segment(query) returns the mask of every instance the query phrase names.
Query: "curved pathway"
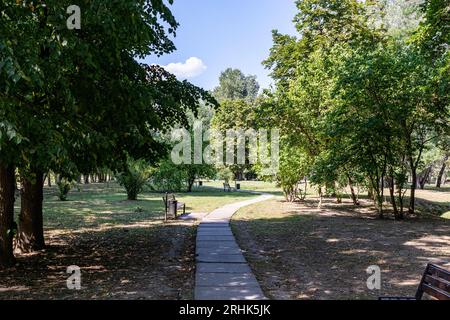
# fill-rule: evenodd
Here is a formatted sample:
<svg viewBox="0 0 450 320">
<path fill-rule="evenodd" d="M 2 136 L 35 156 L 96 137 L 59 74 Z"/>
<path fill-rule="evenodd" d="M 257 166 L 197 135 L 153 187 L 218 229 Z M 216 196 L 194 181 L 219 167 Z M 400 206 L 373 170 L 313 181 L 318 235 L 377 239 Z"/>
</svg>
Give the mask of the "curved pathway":
<svg viewBox="0 0 450 320">
<path fill-rule="evenodd" d="M 198 228 L 196 248 L 196 261 L 195 300 L 261 300 L 265 298 L 260 286 L 250 268 L 242 253 L 235 239 L 230 227 L 230 221 L 232 217 L 240 208 L 270 199 L 273 195 L 251 192 L 261 196 L 257 198 L 228 205 L 215 210 L 205 217 Z"/>
</svg>

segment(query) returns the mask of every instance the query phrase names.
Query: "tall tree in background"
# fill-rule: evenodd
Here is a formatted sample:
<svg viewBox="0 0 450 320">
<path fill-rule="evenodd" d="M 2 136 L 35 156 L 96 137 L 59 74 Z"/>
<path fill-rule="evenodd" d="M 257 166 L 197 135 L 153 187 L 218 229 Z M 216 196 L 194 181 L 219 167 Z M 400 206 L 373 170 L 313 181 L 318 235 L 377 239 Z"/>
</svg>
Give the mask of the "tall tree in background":
<svg viewBox="0 0 450 320">
<path fill-rule="evenodd" d="M 212 121 L 212 127 L 220 132 L 225 137 L 227 130 L 242 130 L 257 129 L 257 106 L 256 101 L 252 103 L 243 99 L 238 99 L 236 100 L 225 100 L 221 101 L 220 105 L 217 109 L 214 117 Z M 243 164 L 238 162 L 235 155 L 234 164 L 229 164 L 225 165 L 235 174 L 235 179 L 240 180 L 246 178 L 246 174 L 252 174 L 252 167 L 249 163 Z M 230 145 L 232 141 L 229 141 L 227 139 L 227 150 L 234 153 L 236 156 L 236 148 L 234 144 L 232 150 Z M 246 145 L 246 155 L 248 155 L 248 145 Z M 237 143 L 237 139 L 233 139 L 234 142 Z"/>
<path fill-rule="evenodd" d="M 229 68 L 220 74 L 219 82 L 219 86 L 213 90 L 214 97 L 219 101 L 220 105 L 217 109 L 212 122 L 213 127 L 221 132 L 225 135 L 227 130 L 240 129 L 248 130 L 256 128 L 256 121 L 257 97 L 259 92 L 260 86 L 255 76 L 245 76 L 241 70 Z M 235 163 L 234 165 L 227 165 L 234 174 L 236 179 L 243 179 L 245 175 L 253 172 L 251 165 L 245 164 L 239 164 Z"/>
<path fill-rule="evenodd" d="M 441 54 L 430 60 L 427 53 L 409 41 L 414 23 L 407 26 L 386 26 L 384 22 L 377 24 L 372 22 L 385 14 L 374 11 L 373 3 L 353 0 L 305 0 L 296 2 L 299 12 L 295 20 L 300 37 L 282 35 L 274 31 L 274 45 L 264 65 L 272 70 L 272 76 L 276 81 L 276 91 L 269 94 L 268 112 L 282 130 L 282 139 L 288 147 L 281 151 L 287 154 L 281 157 L 289 165 L 296 166 L 290 170 L 282 170 L 280 174 L 298 171 L 301 164 L 290 159 L 289 154 L 310 167 L 306 172 L 317 185 L 333 190 L 345 180 L 351 185 L 354 180 L 364 178 L 366 186 L 375 193 L 374 200 L 382 218 L 385 181 L 390 181 L 391 200 L 396 218 L 403 218 L 403 192 L 408 174 L 412 175 L 410 214 L 415 212 L 415 190 L 417 183 L 418 168 L 422 165 L 424 152 L 431 141 L 435 141 L 438 136 L 448 135 L 448 56 L 442 54 L 446 45 L 445 41 L 437 41 L 445 31 L 445 15 L 448 11 L 442 1 L 431 1 L 423 8 L 436 13 L 439 19 L 423 23 L 420 28 L 426 30 L 418 33 L 419 43 L 428 43 L 431 38 L 436 42 L 432 45 Z M 436 27 L 439 37 L 427 36 Z M 387 10 L 382 6 L 375 6 L 377 10 Z M 294 181 L 286 178 L 282 181 Z"/>
<path fill-rule="evenodd" d="M 284 186 L 288 190 L 295 190 L 295 184 L 305 176 L 310 175 L 314 163 L 327 146 L 328 141 L 323 134 L 324 116 L 334 108 L 334 100 L 332 96 L 334 55 L 333 47 L 346 44 L 351 47 L 363 43 L 368 45 L 378 38 L 377 34 L 370 29 L 365 14 L 363 5 L 357 1 L 350 0 L 340 1 L 309 0 L 296 2 L 299 12 L 294 20 L 300 37 L 286 36 L 274 30 L 273 35 L 274 44 L 271 50 L 269 58 L 263 62 L 265 66 L 272 71 L 272 76 L 276 82 L 276 91 L 270 94 L 269 103 L 265 105 L 265 112 L 280 129 L 283 143 L 281 161 L 281 167 L 285 169 L 280 172 L 279 181 L 289 181 L 292 186 Z M 329 181 L 334 175 L 327 175 L 327 179 L 317 179 L 318 184 L 332 185 L 334 181 Z M 298 172 L 297 168 L 302 168 L 301 175 L 295 178 L 291 177 L 291 172 Z M 294 166 L 291 171 L 287 170 L 288 165 Z M 294 156 L 298 161 L 291 159 Z"/>
<path fill-rule="evenodd" d="M 253 101 L 257 96 L 259 92 L 260 87 L 256 79 L 256 76 L 247 76 L 243 74 L 243 72 L 237 69 L 229 68 L 222 72 L 219 79 L 220 85 L 213 90 L 213 94 L 215 98 L 219 101 L 226 100 L 230 100 L 243 99 L 249 101 Z"/>
</svg>

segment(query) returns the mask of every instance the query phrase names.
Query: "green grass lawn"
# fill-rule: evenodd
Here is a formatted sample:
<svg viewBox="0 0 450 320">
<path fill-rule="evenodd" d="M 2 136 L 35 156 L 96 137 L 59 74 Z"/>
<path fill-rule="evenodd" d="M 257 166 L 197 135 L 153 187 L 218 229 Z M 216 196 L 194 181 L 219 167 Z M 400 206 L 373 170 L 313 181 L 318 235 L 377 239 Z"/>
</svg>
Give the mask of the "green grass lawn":
<svg viewBox="0 0 450 320">
<path fill-rule="evenodd" d="M 75 189 L 70 192 L 67 202 L 58 201 L 56 188 L 45 188 L 44 205 L 44 226 L 47 249 L 39 253 L 28 255 L 17 255 L 18 263 L 14 268 L 0 272 L 0 299 L 159 299 L 164 300 L 193 299 L 195 267 L 195 238 L 197 221 L 163 221 L 164 213 L 163 194 L 145 192 L 139 196 L 139 201 L 128 201 L 124 190 L 115 183 L 81 185 L 79 190 Z M 177 194 L 177 199 L 187 204 L 187 212 L 206 213 L 224 205 L 255 197 L 255 195 L 243 193 L 226 193 L 222 191 L 205 188 L 201 188 L 192 193 Z M 66 268 L 72 265 L 80 266 L 82 273 L 82 291 L 69 291 L 66 286 Z M 18 214 L 19 207 L 15 207 Z"/>
<path fill-rule="evenodd" d="M 241 184 L 241 189 L 244 190 L 263 192 L 278 195 L 282 195 L 282 190 L 274 182 L 252 181 L 238 181 L 237 183 Z M 219 188 L 223 188 L 223 181 L 206 181 L 203 186 L 210 187 Z M 231 183 L 231 187 L 235 188 L 235 182 Z"/>
<path fill-rule="evenodd" d="M 138 201 L 128 201 L 124 189 L 115 183 L 108 184 L 97 184 L 81 185 L 71 191 L 67 201 L 59 201 L 56 188 L 45 188 L 44 213 L 44 222 L 46 229 L 98 228 L 117 225 L 138 223 L 143 221 L 160 220 L 164 218 L 164 211 L 163 194 L 157 193 L 145 192 L 139 196 Z M 193 193 L 187 193 L 175 194 L 178 200 L 185 203 L 187 212 L 206 213 L 227 204 L 254 197 L 253 195 L 242 193 L 226 193 L 222 191 L 205 188 L 196 188 Z M 16 203 L 16 214 L 19 210 L 20 199 Z"/>
</svg>

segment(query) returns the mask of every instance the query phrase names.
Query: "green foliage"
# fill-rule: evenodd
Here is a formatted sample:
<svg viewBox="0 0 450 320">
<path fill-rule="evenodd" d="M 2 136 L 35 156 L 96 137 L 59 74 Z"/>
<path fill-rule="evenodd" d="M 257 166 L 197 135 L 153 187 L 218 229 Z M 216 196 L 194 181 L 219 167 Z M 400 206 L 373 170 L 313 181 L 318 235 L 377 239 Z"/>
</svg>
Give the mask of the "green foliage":
<svg viewBox="0 0 450 320">
<path fill-rule="evenodd" d="M 216 99 L 220 101 L 225 100 L 229 100 L 242 99 L 250 101 L 254 100 L 257 96 L 260 88 L 255 76 L 246 76 L 239 70 L 230 68 L 221 73 L 219 80 L 220 83 L 218 87 L 213 90 L 213 94 Z"/>
<path fill-rule="evenodd" d="M 68 195 L 70 191 L 73 187 L 73 184 L 69 179 L 65 178 L 59 178 L 57 182 L 56 182 L 58 189 L 58 197 L 60 201 L 67 201 Z"/>
<path fill-rule="evenodd" d="M 389 36 L 397 38 L 403 38 L 408 36 L 416 30 L 422 18 L 422 13 L 420 9 L 420 4 L 424 1 L 420 0 L 379 0 L 377 1 L 372 1 L 367 4 L 367 9 L 373 26 L 383 28 Z"/>
<path fill-rule="evenodd" d="M 299 12 L 295 19 L 300 38 L 274 33 L 274 44 L 269 57 L 264 63 L 272 72 L 272 76 L 276 81 L 276 91 L 268 93 L 266 100 L 261 106 L 260 113 L 264 120 L 276 124 L 282 131 L 281 167 L 278 179 L 288 197 L 295 191 L 299 180 L 306 176 L 315 184 L 340 198 L 340 192 L 348 183 L 362 185 L 375 192 L 375 201 L 382 216 L 384 185 L 387 180 L 395 182 L 398 200 L 402 202 L 408 174 L 416 175 L 430 141 L 436 142 L 436 137 L 448 137 L 449 103 L 448 92 L 449 78 L 448 57 L 445 53 L 437 58 L 431 59 L 421 45 L 412 45 L 407 37 L 410 33 L 410 27 L 372 23 L 378 19 L 386 21 L 384 5 L 352 0 L 304 0 L 296 2 Z M 416 38 L 433 29 L 434 36 L 423 36 L 416 43 L 429 43 L 423 39 L 437 39 L 435 46 L 441 48 L 449 42 L 441 35 L 448 35 L 441 23 L 445 21 L 446 7 L 441 1 L 428 1 L 424 6 L 426 16 L 433 12 L 438 13 L 421 24 Z M 412 7 L 397 3 L 403 16 L 414 14 Z M 414 212 L 414 194 L 412 190 L 411 208 Z M 397 201 L 391 193 L 392 203 Z"/>
<path fill-rule="evenodd" d="M 255 105 L 246 101 L 242 99 L 238 99 L 236 100 L 223 100 L 218 107 L 212 120 L 212 126 L 220 131 L 225 133 L 226 130 L 231 129 L 246 129 L 255 128 L 257 115 Z"/>
<path fill-rule="evenodd" d="M 235 177 L 235 175 L 233 171 L 230 168 L 226 167 L 222 167 L 224 168 L 220 168 L 217 173 L 218 178 L 222 180 L 226 183 L 229 183 L 233 181 Z"/>
<path fill-rule="evenodd" d="M 203 152 L 210 142 L 206 141 L 207 133 L 211 126 L 211 122 L 214 115 L 215 110 L 212 105 L 201 104 L 197 112 L 188 111 L 186 115 L 187 119 L 187 128 L 190 138 L 191 152 L 190 157 L 191 163 L 182 163 L 177 166 L 168 160 L 162 161 L 162 167 L 168 171 L 168 176 L 172 177 L 172 173 L 177 172 L 177 177 L 169 178 L 165 183 L 164 181 L 164 177 L 158 177 L 159 190 L 164 191 L 179 191 L 185 188 L 188 192 L 192 192 L 193 186 L 197 179 L 214 177 L 216 171 L 214 165 L 207 163 L 207 159 L 203 159 L 201 164 L 196 163 L 195 158 L 196 147 L 197 143 L 196 139 L 202 139 L 201 154 L 203 157 Z"/>
<path fill-rule="evenodd" d="M 299 199 L 299 184 L 303 179 L 309 175 L 311 163 L 311 158 L 306 151 L 305 153 L 300 149 L 295 147 L 291 147 L 287 144 L 283 146 L 283 147 L 280 153 L 280 166 L 277 178 L 278 185 L 282 188 L 286 198 L 289 201 L 294 201 Z"/>
<path fill-rule="evenodd" d="M 424 0 L 421 7 L 424 14 L 424 18 L 412 39 L 416 43 L 422 47 L 424 51 L 423 53 L 436 58 L 444 54 L 449 54 L 450 34 L 450 26 L 448 22 L 450 18 L 450 14 L 449 5 L 447 0 Z"/>
<path fill-rule="evenodd" d="M 225 100 L 221 101 L 220 105 L 217 109 L 211 124 L 214 129 L 219 131 L 223 135 L 224 139 L 228 130 L 242 130 L 257 129 L 259 126 L 258 121 L 258 100 L 251 102 L 241 99 L 235 100 Z M 240 179 L 245 174 L 250 175 L 254 172 L 252 165 L 244 164 L 237 164 L 236 160 L 234 165 L 228 165 L 234 173 L 236 178 Z M 249 151 L 249 149 L 247 145 L 247 155 Z"/>
<path fill-rule="evenodd" d="M 187 173 L 182 166 L 176 165 L 170 160 L 163 160 L 157 167 L 153 168 L 152 173 L 150 178 L 150 182 L 152 189 L 162 192 L 178 192 L 186 190 L 186 184 L 188 177 Z"/>
<path fill-rule="evenodd" d="M 133 201 L 137 200 L 138 195 L 142 192 L 149 179 L 151 175 L 151 169 L 147 162 L 143 159 L 136 160 L 129 158 L 127 162 L 127 166 L 124 171 L 116 175 L 117 182 L 126 189 L 128 200 Z"/>
<path fill-rule="evenodd" d="M 83 19 L 81 31 L 68 30 L 65 26 L 67 17 L 65 13 L 70 2 L 51 0 L 44 4 L 26 1 L 10 1 L 1 4 L 2 20 L 0 50 L 1 124 L 9 126 L 8 133 L 15 132 L 15 143 L 4 134 L 0 135 L 1 156 L 20 168 L 32 163 L 35 168 L 45 172 L 50 169 L 68 176 L 75 176 L 80 172 L 94 172 L 99 167 L 119 168 L 126 161 L 128 153 L 138 159 L 142 157 L 153 159 L 164 156 L 167 150 L 152 137 L 153 132 L 165 130 L 175 122 L 186 123 L 186 110 L 195 110 L 201 99 L 212 101 L 207 93 L 185 81 L 181 82 L 160 67 L 140 65 L 135 58 L 172 52 L 175 48 L 169 37 L 174 34 L 178 25 L 165 1 L 161 0 L 129 0 L 114 2 L 91 0 L 80 3 Z"/>
</svg>

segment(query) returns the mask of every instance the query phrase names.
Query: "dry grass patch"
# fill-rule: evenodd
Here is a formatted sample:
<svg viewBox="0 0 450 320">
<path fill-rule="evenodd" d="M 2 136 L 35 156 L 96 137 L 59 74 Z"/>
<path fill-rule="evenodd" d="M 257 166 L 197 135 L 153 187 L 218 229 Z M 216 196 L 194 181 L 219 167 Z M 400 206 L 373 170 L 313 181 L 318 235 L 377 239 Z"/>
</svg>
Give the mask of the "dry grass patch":
<svg viewBox="0 0 450 320">
<path fill-rule="evenodd" d="M 337 205 L 328 200 L 321 209 L 317 208 L 315 199 L 310 199 L 305 203 L 288 204 L 279 198 L 243 209 L 234 217 L 233 228 L 240 244 L 246 251 L 246 255 L 266 294 L 273 299 L 374 299 L 386 295 L 410 296 L 414 294 L 426 264 L 432 262 L 450 268 L 450 221 L 438 218 L 415 218 L 400 222 L 389 220 L 378 220 L 370 204 L 363 202 L 362 206 L 356 209 L 348 201 L 342 205 Z M 368 276 L 365 270 L 372 265 L 379 265 L 382 270 L 382 291 L 368 291 L 366 283 Z"/>
</svg>

